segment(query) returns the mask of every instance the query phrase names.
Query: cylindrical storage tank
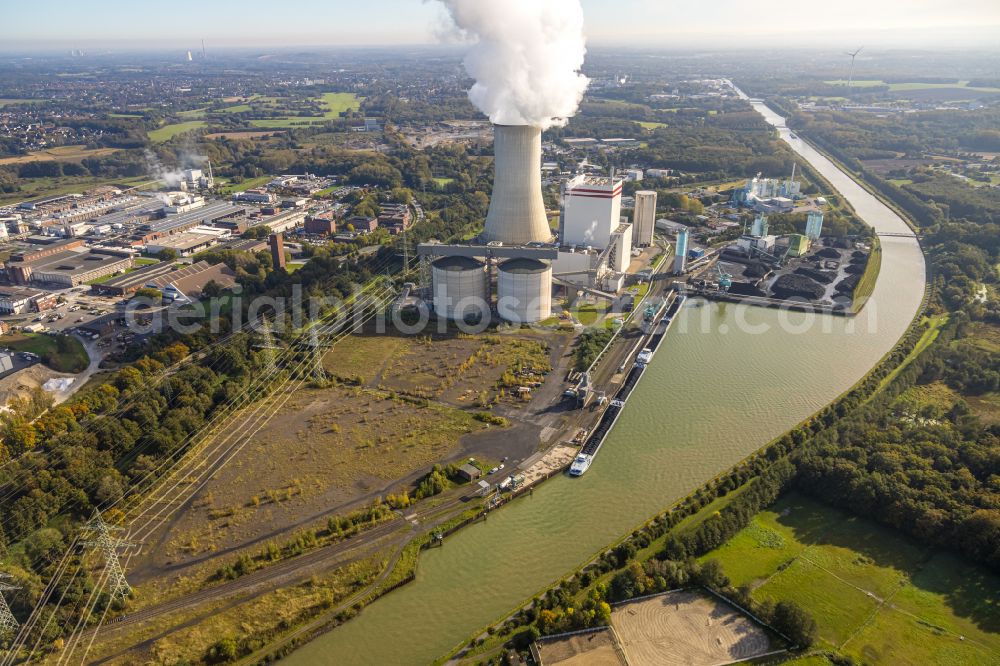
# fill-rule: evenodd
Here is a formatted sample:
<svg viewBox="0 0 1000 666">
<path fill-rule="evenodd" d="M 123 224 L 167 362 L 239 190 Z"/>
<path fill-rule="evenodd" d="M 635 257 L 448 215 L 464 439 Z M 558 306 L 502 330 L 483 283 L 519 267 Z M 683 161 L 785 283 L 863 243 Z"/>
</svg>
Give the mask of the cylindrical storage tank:
<svg viewBox="0 0 1000 666">
<path fill-rule="evenodd" d="M 518 258 L 506 261 L 499 266 L 498 283 L 498 310 L 501 318 L 512 323 L 533 323 L 549 318 L 552 310 L 552 269 L 550 264 L 536 259 Z"/>
<path fill-rule="evenodd" d="M 434 311 L 440 317 L 460 321 L 469 318 L 490 316 L 489 277 L 485 263 L 473 258 L 458 256 L 448 256 L 432 262 L 433 298 Z"/>
</svg>

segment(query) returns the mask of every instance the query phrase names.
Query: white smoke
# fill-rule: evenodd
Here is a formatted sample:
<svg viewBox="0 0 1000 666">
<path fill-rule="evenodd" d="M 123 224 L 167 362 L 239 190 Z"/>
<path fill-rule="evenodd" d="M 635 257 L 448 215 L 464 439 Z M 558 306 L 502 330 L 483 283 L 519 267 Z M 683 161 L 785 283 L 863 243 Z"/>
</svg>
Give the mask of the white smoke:
<svg viewBox="0 0 1000 666">
<path fill-rule="evenodd" d="M 580 72 L 586 53 L 583 10 L 578 0 L 441 0 L 461 36 L 474 43 L 464 62 L 466 70 L 477 81 L 469 92 L 470 101 L 498 125 L 530 125 L 545 129 L 566 124 L 568 118 L 575 115 L 589 82 Z"/>
</svg>

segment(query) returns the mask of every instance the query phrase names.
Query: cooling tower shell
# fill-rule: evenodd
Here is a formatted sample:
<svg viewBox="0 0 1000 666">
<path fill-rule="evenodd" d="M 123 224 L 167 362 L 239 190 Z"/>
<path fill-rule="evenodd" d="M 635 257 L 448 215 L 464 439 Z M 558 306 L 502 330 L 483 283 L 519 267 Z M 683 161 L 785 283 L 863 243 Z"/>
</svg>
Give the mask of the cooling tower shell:
<svg viewBox="0 0 1000 666">
<path fill-rule="evenodd" d="M 506 245 L 523 245 L 534 242 L 549 242 L 553 235 L 549 226 L 542 195 L 541 178 L 541 129 L 529 126 L 517 126 L 495 125 L 495 169 L 494 186 L 484 232 L 480 239 L 484 242 L 500 241 Z"/>
<path fill-rule="evenodd" d="M 552 310 L 552 268 L 550 264 L 539 260 L 522 258 L 508 260 L 499 266 L 498 275 L 498 312 L 504 320 L 515 323 L 533 323 L 549 318 Z"/>
<path fill-rule="evenodd" d="M 432 262 L 433 304 L 435 313 L 440 317 L 461 321 L 467 318 L 490 316 L 489 285 L 489 277 L 485 263 L 472 258 L 457 256 L 448 256 Z"/>
</svg>

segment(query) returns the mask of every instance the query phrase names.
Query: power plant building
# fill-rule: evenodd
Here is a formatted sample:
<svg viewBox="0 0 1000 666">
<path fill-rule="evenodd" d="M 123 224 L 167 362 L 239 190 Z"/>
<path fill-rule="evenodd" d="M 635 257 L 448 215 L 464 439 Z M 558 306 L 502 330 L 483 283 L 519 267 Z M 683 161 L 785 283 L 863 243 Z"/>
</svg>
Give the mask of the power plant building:
<svg viewBox="0 0 1000 666">
<path fill-rule="evenodd" d="M 651 246 L 653 243 L 655 224 L 657 200 L 657 193 L 653 191 L 636 191 L 635 196 L 635 203 L 633 219 L 633 245 L 638 248 Z"/>
<path fill-rule="evenodd" d="M 611 237 L 620 224 L 621 212 L 622 181 L 618 179 L 581 174 L 566 183 L 563 192 L 563 206 L 560 241 L 563 246 L 591 247 L 602 250 L 607 248 L 611 242 Z"/>
</svg>

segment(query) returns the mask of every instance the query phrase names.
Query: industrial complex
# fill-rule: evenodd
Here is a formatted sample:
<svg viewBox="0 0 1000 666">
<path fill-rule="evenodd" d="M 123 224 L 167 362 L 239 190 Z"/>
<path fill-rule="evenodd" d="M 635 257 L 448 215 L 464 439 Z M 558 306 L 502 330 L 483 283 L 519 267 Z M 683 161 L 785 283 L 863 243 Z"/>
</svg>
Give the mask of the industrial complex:
<svg viewBox="0 0 1000 666">
<path fill-rule="evenodd" d="M 552 224 L 542 196 L 542 163 L 541 128 L 494 125 L 496 161 L 493 194 L 482 234 L 471 243 L 459 245 L 427 243 L 419 247 L 419 254 L 429 265 L 430 293 L 436 315 L 452 320 L 498 316 L 501 321 L 521 324 L 541 321 L 551 317 L 553 287 L 588 292 L 612 298 L 623 289 L 634 252 L 653 245 L 657 194 L 651 191 L 637 192 L 633 222 L 621 218 L 623 179 L 580 173 L 562 183 L 557 225 Z"/>
</svg>

